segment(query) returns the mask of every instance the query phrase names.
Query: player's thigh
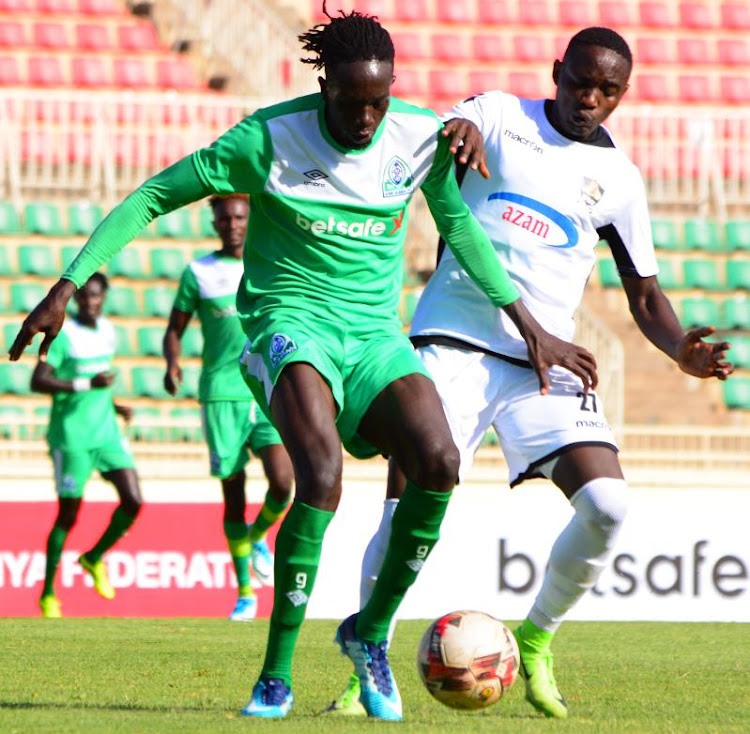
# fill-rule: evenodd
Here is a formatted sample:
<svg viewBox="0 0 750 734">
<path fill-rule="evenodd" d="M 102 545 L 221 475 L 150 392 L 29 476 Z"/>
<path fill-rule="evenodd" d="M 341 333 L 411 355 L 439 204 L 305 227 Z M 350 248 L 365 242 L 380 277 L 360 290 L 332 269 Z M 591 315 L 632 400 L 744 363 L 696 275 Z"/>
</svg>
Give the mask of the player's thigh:
<svg viewBox="0 0 750 734">
<path fill-rule="evenodd" d="M 254 401 L 210 401 L 202 404 L 202 421 L 205 439 L 209 450 L 210 475 L 222 479 L 231 476 L 243 470 L 249 457 L 246 446 L 248 437 L 252 424 L 252 412 L 255 405 Z"/>
<path fill-rule="evenodd" d="M 51 448 L 50 453 L 53 463 L 55 486 L 56 493 L 61 498 L 81 499 L 85 485 L 90 477 L 95 465 L 95 452 L 87 449 L 74 451 L 66 450 L 59 448 Z"/>
</svg>

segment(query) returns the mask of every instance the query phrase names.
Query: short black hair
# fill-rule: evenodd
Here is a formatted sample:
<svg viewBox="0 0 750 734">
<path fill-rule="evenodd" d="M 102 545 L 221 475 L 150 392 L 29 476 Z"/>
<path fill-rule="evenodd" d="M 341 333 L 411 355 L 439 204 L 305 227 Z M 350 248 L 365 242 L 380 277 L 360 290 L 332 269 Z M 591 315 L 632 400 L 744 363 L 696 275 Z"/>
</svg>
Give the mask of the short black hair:
<svg viewBox="0 0 750 734">
<path fill-rule="evenodd" d="M 104 273 L 100 272 L 94 272 L 87 281 L 87 283 L 92 281 L 100 284 L 102 291 L 106 292 L 109 287 L 109 282 L 107 277 Z"/>
<path fill-rule="evenodd" d="M 209 204 L 215 214 L 215 212 L 218 205 L 224 202 L 232 200 L 239 200 L 247 202 L 249 206 L 249 195 L 241 193 L 232 193 L 228 195 L 212 195 L 209 199 Z"/>
<path fill-rule="evenodd" d="M 393 63 L 395 55 L 394 47 L 389 33 L 379 23 L 376 16 L 370 16 L 354 10 L 347 14 L 341 9 L 337 18 L 329 14 L 324 0 L 323 5 L 323 12 L 329 19 L 329 23 L 319 24 L 297 37 L 303 43 L 303 50 L 315 55 L 311 58 L 301 58 L 302 63 L 312 64 L 315 69 L 320 69 L 341 63 L 376 60 Z"/>
<path fill-rule="evenodd" d="M 572 49 L 579 48 L 583 46 L 598 46 L 612 50 L 621 56 L 632 67 L 633 62 L 631 50 L 623 37 L 613 30 L 605 27 L 589 27 L 578 32 L 570 39 L 563 58 L 563 62 Z"/>
</svg>

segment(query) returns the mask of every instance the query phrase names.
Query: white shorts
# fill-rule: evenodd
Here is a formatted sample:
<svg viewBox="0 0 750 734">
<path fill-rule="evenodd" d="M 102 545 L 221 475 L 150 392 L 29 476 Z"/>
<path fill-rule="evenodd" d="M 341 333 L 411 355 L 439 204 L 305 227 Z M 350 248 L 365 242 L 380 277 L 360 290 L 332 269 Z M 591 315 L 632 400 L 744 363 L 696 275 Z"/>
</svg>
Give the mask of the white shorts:
<svg viewBox="0 0 750 734">
<path fill-rule="evenodd" d="M 617 445 L 596 393 L 591 391 L 584 395 L 581 381 L 567 370 L 557 367 L 550 369 L 550 392 L 544 396 L 540 394 L 538 379 L 533 369 L 516 365 L 485 353 L 438 345 L 418 346 L 418 352 L 434 381 L 442 401 L 454 441 L 460 452 L 460 478 L 465 479 L 470 471 L 475 453 L 489 428 L 493 427 L 497 434 L 509 468 L 509 485 L 514 486 L 526 479 L 541 476 L 537 468 L 573 445 L 603 445 L 617 451 Z"/>
</svg>

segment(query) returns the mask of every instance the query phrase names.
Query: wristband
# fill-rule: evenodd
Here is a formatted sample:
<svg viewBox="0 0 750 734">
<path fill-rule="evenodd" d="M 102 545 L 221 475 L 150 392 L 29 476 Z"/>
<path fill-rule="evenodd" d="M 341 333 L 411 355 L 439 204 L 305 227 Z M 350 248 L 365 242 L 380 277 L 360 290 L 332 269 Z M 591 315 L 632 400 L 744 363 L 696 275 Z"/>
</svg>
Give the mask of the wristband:
<svg viewBox="0 0 750 734">
<path fill-rule="evenodd" d="M 72 386 L 73 392 L 77 392 L 88 391 L 92 389 L 92 382 L 91 378 L 81 377 L 77 377 L 72 380 Z"/>
</svg>

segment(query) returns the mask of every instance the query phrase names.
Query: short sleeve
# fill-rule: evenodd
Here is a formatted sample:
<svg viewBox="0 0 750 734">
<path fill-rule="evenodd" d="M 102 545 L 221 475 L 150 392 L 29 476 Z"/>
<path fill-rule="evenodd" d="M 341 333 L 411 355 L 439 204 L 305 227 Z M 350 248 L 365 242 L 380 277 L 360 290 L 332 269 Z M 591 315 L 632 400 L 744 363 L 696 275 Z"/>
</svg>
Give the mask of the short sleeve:
<svg viewBox="0 0 750 734">
<path fill-rule="evenodd" d="M 199 298 L 199 290 L 198 283 L 192 268 L 188 266 L 183 272 L 179 284 L 174 303 L 174 308 L 182 312 L 191 314 L 195 312 L 198 306 Z"/>
<path fill-rule="evenodd" d="M 69 338 L 65 332 L 61 331 L 51 344 L 47 356 L 47 363 L 55 370 L 59 369 L 67 357 L 70 351 L 70 342 Z"/>
</svg>

